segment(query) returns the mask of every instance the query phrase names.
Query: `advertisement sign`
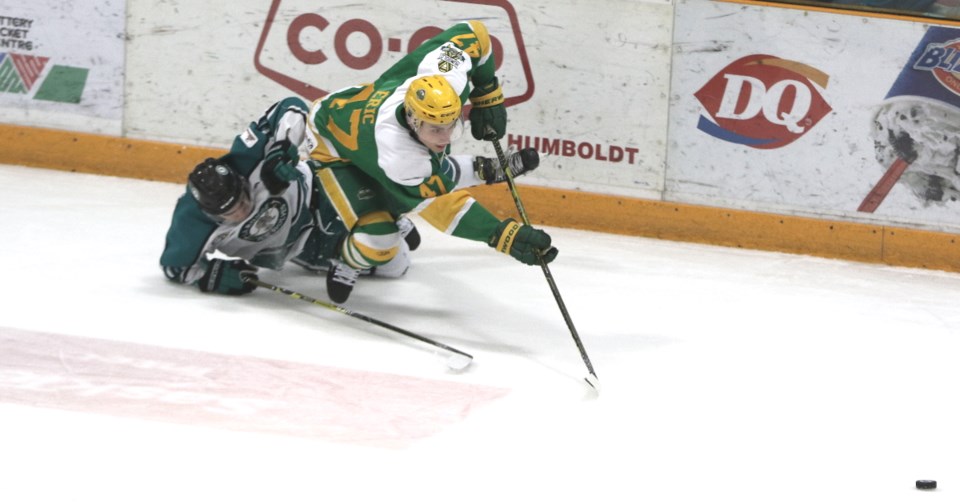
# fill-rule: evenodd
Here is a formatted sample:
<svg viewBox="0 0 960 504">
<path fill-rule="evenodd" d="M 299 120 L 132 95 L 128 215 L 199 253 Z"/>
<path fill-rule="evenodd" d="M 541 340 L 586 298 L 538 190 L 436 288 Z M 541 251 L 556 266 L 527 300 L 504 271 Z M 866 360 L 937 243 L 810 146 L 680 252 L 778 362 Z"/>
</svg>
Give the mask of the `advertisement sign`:
<svg viewBox="0 0 960 504">
<path fill-rule="evenodd" d="M 316 0 L 272 0 L 255 52 L 254 63 L 259 73 L 310 101 L 320 99 L 330 92 L 365 78 L 371 81 L 424 41 L 446 29 L 451 22 L 442 23 L 442 19 L 482 19 L 490 32 L 498 75 L 504 75 L 505 103 L 509 106 L 528 100 L 534 93 L 533 77 L 517 15 L 512 5 L 504 0 L 436 0 L 434 12 L 443 13 L 443 18 L 430 19 L 421 15 L 413 15 L 401 20 L 403 11 L 387 10 L 371 10 L 357 11 L 339 8 L 317 9 Z"/>
<path fill-rule="evenodd" d="M 827 87 L 828 75 L 808 65 L 767 55 L 749 55 L 735 61 L 719 72 L 699 90 L 695 93 L 705 112 L 698 123 L 698 129 L 719 139 L 760 149 L 775 149 L 791 143 L 809 131 L 832 110 L 821 93 Z"/>
<path fill-rule="evenodd" d="M 924 206 L 939 205 L 960 200 L 960 174 L 958 168 L 960 143 L 960 28 L 929 27 L 907 60 L 876 113 L 871 132 L 875 148 L 877 162 L 887 170 L 857 208 L 861 212 L 874 213 L 897 183 L 907 187 Z"/>
<path fill-rule="evenodd" d="M 96 2 L 65 3 L 54 0 L 37 0 L 29 2 L 22 2 L 0 14 L 0 108 L 5 118 L 22 124 L 90 130 L 101 132 L 119 133 L 123 102 L 123 82 L 125 3 L 117 0 Z"/>
<path fill-rule="evenodd" d="M 514 107 L 535 98 L 538 79 L 567 83 L 574 77 L 561 68 L 545 66 L 542 53 L 533 63 L 525 41 L 525 33 L 532 34 L 537 47 L 555 47 L 536 34 L 537 22 L 522 23 L 513 4 L 506 0 L 432 0 L 417 2 L 411 10 L 364 9 L 326 4 L 319 9 L 315 0 L 272 0 L 255 52 L 254 63 L 260 74 L 308 100 L 315 100 L 340 87 L 375 79 L 378 75 L 425 40 L 442 31 L 454 20 L 482 19 L 490 31 L 496 57 L 497 72 L 504 89 L 506 107 Z M 568 120 L 563 123 L 567 130 L 557 132 L 535 127 L 511 127 L 504 141 L 508 148 L 534 147 L 567 177 L 575 173 L 573 168 L 589 164 L 591 168 L 578 169 L 581 184 L 592 188 L 596 180 L 611 179 L 610 175 L 596 176 L 611 171 L 625 180 L 638 181 L 635 166 L 641 162 L 640 147 L 634 142 L 610 141 L 610 136 L 593 139 L 572 138 Z M 610 104 L 590 104 L 597 110 L 623 102 L 620 95 L 628 90 L 615 88 L 608 96 Z M 563 53 L 571 62 L 594 53 L 595 48 L 584 44 L 578 53 Z M 658 191 L 659 172 L 649 175 L 647 187 Z M 554 13 L 563 13 L 564 5 L 553 5 Z M 520 117 L 514 124 L 525 124 Z M 575 96 L 560 96 L 575 101 Z"/>
<path fill-rule="evenodd" d="M 505 0 L 416 0 L 401 4 L 385 0 L 362 3 L 331 0 L 238 0 L 229 4 L 180 3 L 175 10 L 149 7 L 146 2 L 132 2 L 128 38 L 128 97 L 124 128 L 133 136 L 213 146 L 226 146 L 243 127 L 273 102 L 293 94 L 312 101 L 345 87 L 369 82 L 430 37 L 458 22 L 476 19 L 486 24 L 495 50 L 496 73 L 505 94 L 508 116 L 507 136 L 502 141 L 504 149 L 534 147 L 543 153 L 539 170 L 524 177 L 524 183 L 654 198 L 661 196 L 665 153 L 672 7 L 669 2 L 611 0 L 591 13 L 593 22 L 584 24 L 583 2 L 572 0 L 534 3 Z M 492 146 L 466 135 L 454 145 L 454 152 L 494 156 Z"/>
<path fill-rule="evenodd" d="M 737 208 L 765 212 L 916 224 L 942 231 L 960 225 L 960 179 L 957 175 L 960 135 L 958 54 L 960 30 L 904 21 L 696 0 L 681 0 L 677 5 L 673 66 L 666 200 Z"/>
</svg>

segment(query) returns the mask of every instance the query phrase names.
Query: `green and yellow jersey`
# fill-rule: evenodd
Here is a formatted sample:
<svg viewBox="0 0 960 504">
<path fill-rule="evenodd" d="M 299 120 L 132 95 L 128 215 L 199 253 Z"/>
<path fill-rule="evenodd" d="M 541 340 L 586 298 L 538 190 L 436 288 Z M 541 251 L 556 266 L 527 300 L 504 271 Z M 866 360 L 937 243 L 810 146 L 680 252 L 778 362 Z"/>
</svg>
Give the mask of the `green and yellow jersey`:
<svg viewBox="0 0 960 504">
<path fill-rule="evenodd" d="M 478 241 L 486 241 L 501 222 L 461 189 L 483 183 L 473 172 L 473 155 L 451 155 L 449 145 L 442 153 L 435 153 L 422 144 L 406 122 L 403 109 L 404 96 L 411 82 L 418 76 L 442 75 L 459 95 L 462 104 L 467 102 L 472 86 L 482 86 L 494 80 L 494 61 L 489 34 L 481 21 L 470 21 L 457 24 L 427 41 L 395 64 L 372 83 L 341 89 L 314 103 L 308 117 L 308 123 L 316 141 L 310 156 L 321 165 L 318 176 L 325 191 L 337 207 L 348 228 L 357 220 L 347 207 L 363 194 L 352 194 L 350 188 L 338 183 L 338 172 L 346 168 L 357 170 L 374 181 L 389 206 L 386 210 L 396 215 L 417 212 L 432 225 L 447 234 Z"/>
</svg>

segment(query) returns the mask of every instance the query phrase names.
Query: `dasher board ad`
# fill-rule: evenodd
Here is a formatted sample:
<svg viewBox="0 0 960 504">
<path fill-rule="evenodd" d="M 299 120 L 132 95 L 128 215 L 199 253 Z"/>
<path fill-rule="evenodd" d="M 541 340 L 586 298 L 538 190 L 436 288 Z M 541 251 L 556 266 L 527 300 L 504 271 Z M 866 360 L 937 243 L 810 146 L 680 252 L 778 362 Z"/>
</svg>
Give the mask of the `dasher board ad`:
<svg viewBox="0 0 960 504">
<path fill-rule="evenodd" d="M 850 220 L 901 223 L 954 232 L 960 225 L 960 178 L 958 171 L 960 116 L 960 29 L 894 20 L 696 0 L 682 0 L 677 3 L 666 194 L 666 200 L 784 213 L 839 217 Z"/>
<path fill-rule="evenodd" d="M 125 3 L 117 0 L 103 0 L 95 2 L 64 2 L 57 0 L 32 0 L 28 2 L 9 2 L 0 12 L 0 109 L 4 122 L 114 134 L 121 134 L 121 121 L 123 113 L 123 90 Z"/>
<path fill-rule="evenodd" d="M 386 0 L 356 2 L 305 0 L 242 0 L 213 7 L 208 3 L 181 3 L 176 11 L 148 8 L 138 0 L 132 3 L 130 95 L 125 125 L 134 136 L 203 145 L 226 145 L 250 121 L 274 101 L 294 95 L 313 101 L 341 88 L 371 82 L 425 40 L 456 23 L 472 19 L 482 20 L 488 28 L 496 56 L 496 72 L 506 98 L 508 125 L 502 148 L 536 147 L 544 154 L 539 169 L 524 178 L 524 183 L 660 198 L 666 153 L 667 103 L 672 6 L 667 2 L 610 1 L 592 14 L 591 24 L 583 23 L 583 1 L 520 2 L 503 0 L 414 0 L 401 4 Z M 476 141 L 469 133 L 454 144 L 454 152 L 494 156 L 491 142 Z"/>
<path fill-rule="evenodd" d="M 408 2 L 400 12 L 388 1 L 381 10 L 354 3 L 340 5 L 312 0 L 273 0 L 255 56 L 259 73 L 311 101 L 341 87 L 370 81 L 426 39 L 459 20 L 481 19 L 490 31 L 510 122 L 504 148 L 534 147 L 544 154 L 541 168 L 525 182 L 553 180 L 553 185 L 597 191 L 660 196 L 663 159 L 663 144 L 666 109 L 661 97 L 668 81 L 669 6 L 613 0 L 603 9 L 592 14 L 598 23 L 584 27 L 579 2 L 552 2 L 537 10 L 532 3 L 501 0 L 445 0 Z M 490 150 L 490 146 L 469 141 L 462 141 L 454 148 Z M 635 29 L 636 19 L 644 19 L 644 30 Z M 663 122 L 655 122 L 659 108 Z M 659 72 L 661 79 L 649 83 Z"/>
</svg>

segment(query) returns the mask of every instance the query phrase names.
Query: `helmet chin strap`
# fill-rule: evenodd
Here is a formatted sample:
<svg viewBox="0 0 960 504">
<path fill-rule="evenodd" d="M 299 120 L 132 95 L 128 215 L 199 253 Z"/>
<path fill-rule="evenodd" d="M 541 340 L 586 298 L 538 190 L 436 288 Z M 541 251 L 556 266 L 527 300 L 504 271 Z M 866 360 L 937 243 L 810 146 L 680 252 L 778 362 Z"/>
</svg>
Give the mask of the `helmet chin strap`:
<svg viewBox="0 0 960 504">
<path fill-rule="evenodd" d="M 414 133 L 419 134 L 420 129 L 423 123 L 423 121 L 415 116 L 411 111 L 405 109 L 405 116 L 407 123 L 410 128 Z"/>
</svg>

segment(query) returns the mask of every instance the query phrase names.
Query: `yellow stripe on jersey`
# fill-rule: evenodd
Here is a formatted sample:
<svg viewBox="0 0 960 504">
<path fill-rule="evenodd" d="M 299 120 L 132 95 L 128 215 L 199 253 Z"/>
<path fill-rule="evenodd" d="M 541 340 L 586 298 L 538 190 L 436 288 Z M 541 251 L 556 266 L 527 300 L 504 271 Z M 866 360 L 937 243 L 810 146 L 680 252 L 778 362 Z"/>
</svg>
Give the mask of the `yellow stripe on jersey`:
<svg viewBox="0 0 960 504">
<path fill-rule="evenodd" d="M 484 23 L 478 20 L 470 20 L 469 24 L 477 37 L 480 48 L 480 52 L 479 57 L 484 57 L 491 53 L 491 43 L 488 31 Z"/>
<path fill-rule="evenodd" d="M 398 254 L 401 237 L 399 231 L 381 235 L 373 234 L 363 231 L 366 225 L 373 225 L 381 223 L 393 223 L 394 219 L 388 212 L 378 211 L 361 216 L 354 231 L 344 243 L 341 252 L 342 258 L 352 267 L 356 269 L 364 269 L 383 264 L 393 259 Z"/>
<path fill-rule="evenodd" d="M 385 222 L 393 222 L 394 220 L 390 213 L 385 211 L 374 211 L 376 212 L 371 212 L 364 215 L 360 218 L 358 224 L 362 226 L 365 225 L 380 223 Z"/>
<path fill-rule="evenodd" d="M 358 218 L 338 181 L 330 168 L 324 168 L 316 172 L 324 192 L 342 220 L 347 229 L 352 229 L 357 222 Z"/>
<path fill-rule="evenodd" d="M 343 162 L 348 161 L 345 159 L 340 157 L 335 147 L 327 138 L 317 135 L 318 140 L 317 145 L 310 153 L 311 158 L 322 163 Z"/>
<path fill-rule="evenodd" d="M 467 191 L 459 190 L 448 194 L 442 195 L 434 199 L 425 207 L 419 211 L 419 215 L 435 228 L 449 234 L 451 231 L 451 226 L 458 222 L 461 212 L 471 203 L 473 199 Z"/>
<path fill-rule="evenodd" d="M 390 247 L 386 248 L 374 245 L 370 245 L 363 240 L 364 236 L 360 235 L 352 235 L 348 242 L 349 246 L 352 250 L 346 250 L 350 255 L 344 255 L 344 259 L 353 259 L 347 261 L 354 267 L 360 266 L 359 270 L 386 263 L 393 259 L 399 251 L 399 246 Z"/>
</svg>

